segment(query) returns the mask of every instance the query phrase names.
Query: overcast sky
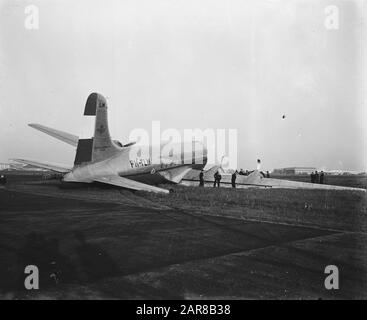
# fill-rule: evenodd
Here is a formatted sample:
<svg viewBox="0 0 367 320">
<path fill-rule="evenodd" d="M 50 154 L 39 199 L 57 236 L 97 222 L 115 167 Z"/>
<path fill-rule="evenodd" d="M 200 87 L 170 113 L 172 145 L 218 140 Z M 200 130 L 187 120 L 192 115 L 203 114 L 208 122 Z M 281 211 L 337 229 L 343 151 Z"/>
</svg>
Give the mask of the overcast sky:
<svg viewBox="0 0 367 320">
<path fill-rule="evenodd" d="M 95 90 L 108 97 L 111 135 L 125 143 L 132 129 L 141 128 L 151 131 L 152 120 L 160 120 L 162 129 L 209 128 L 238 129 L 238 167 L 248 169 L 256 167 L 256 158 L 261 158 L 265 169 L 290 166 L 315 166 L 321 168 L 367 170 L 366 112 L 367 106 L 366 73 L 367 1 L 273 0 L 234 1 L 220 0 L 137 0 L 133 1 L 57 0 L 28 1 L 0 0 L 0 162 L 7 162 L 9 158 L 23 157 L 69 164 L 74 161 L 75 149 L 28 127 L 26 123 L 39 123 L 79 135 L 87 135 L 88 121 L 82 115 L 87 96 Z M 24 25 L 25 7 L 34 3 L 39 9 L 39 30 L 27 30 Z M 335 4 L 339 10 L 339 29 L 328 30 L 325 26 L 325 6 Z"/>
</svg>

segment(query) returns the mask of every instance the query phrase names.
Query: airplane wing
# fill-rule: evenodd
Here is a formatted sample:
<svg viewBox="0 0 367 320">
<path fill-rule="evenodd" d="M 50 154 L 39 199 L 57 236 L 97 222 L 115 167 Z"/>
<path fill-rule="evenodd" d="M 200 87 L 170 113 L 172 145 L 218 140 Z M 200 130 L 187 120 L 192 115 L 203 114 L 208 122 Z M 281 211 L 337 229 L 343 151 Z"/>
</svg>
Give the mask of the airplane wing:
<svg viewBox="0 0 367 320">
<path fill-rule="evenodd" d="M 159 171 L 158 174 L 159 174 L 165 178 L 167 180 L 176 183 L 178 183 L 193 169 L 189 166 L 183 166 L 181 167 L 175 168 Z"/>
<path fill-rule="evenodd" d="M 110 175 L 112 176 L 103 176 L 94 178 L 93 180 L 97 182 L 108 184 L 121 187 L 130 189 L 150 192 L 154 192 L 169 193 L 169 191 L 165 189 L 146 184 L 129 179 L 115 175 Z"/>
<path fill-rule="evenodd" d="M 70 172 L 72 168 L 63 165 L 47 162 L 42 162 L 33 160 L 23 159 L 10 159 L 17 162 L 31 165 L 37 167 L 54 171 L 61 173 L 65 173 Z"/>
<path fill-rule="evenodd" d="M 79 137 L 59 130 L 54 129 L 38 124 L 27 124 L 31 127 L 35 129 L 45 133 L 55 138 L 71 145 L 77 148 Z"/>
<path fill-rule="evenodd" d="M 220 171 L 218 172 L 223 173 L 223 169 L 222 171 L 221 166 L 217 165 L 215 165 L 206 170 L 204 170 L 206 176 L 207 175 L 209 176 L 212 175 L 214 176 L 215 172 Z"/>
</svg>

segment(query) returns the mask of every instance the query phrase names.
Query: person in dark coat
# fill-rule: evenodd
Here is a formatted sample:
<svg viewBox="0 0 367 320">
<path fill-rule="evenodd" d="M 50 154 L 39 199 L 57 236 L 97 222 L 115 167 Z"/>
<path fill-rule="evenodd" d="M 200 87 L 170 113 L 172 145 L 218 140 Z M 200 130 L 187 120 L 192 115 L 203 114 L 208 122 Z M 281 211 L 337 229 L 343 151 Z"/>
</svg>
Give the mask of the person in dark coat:
<svg viewBox="0 0 367 320">
<path fill-rule="evenodd" d="M 315 181 L 315 175 L 313 171 L 310 176 L 311 176 L 311 183 L 314 183 Z"/>
<path fill-rule="evenodd" d="M 266 171 L 266 178 L 270 178 L 270 174 L 269 171 Z"/>
<path fill-rule="evenodd" d="M 217 179 L 218 189 L 220 186 L 220 182 L 222 177 L 220 173 L 218 171 Z"/>
<path fill-rule="evenodd" d="M 203 169 L 200 173 L 199 178 L 199 182 L 200 180 L 199 185 L 200 187 L 204 187 L 204 172 Z"/>
<path fill-rule="evenodd" d="M 322 184 L 324 183 L 324 172 L 322 171 L 321 170 L 319 183 Z"/>
<path fill-rule="evenodd" d="M 214 175 L 214 187 L 216 187 L 218 185 L 219 188 L 220 186 L 221 175 L 220 174 L 217 170 Z"/>
<path fill-rule="evenodd" d="M 319 183 L 320 182 L 319 177 L 320 177 L 318 171 L 316 171 L 315 174 L 315 183 Z"/>
<path fill-rule="evenodd" d="M 236 183 L 237 171 L 235 171 L 232 175 L 231 179 L 232 187 L 235 188 L 236 188 Z"/>
<path fill-rule="evenodd" d="M 213 187 L 215 188 L 217 184 L 217 179 L 218 171 L 216 171 L 214 175 L 214 183 Z"/>
</svg>

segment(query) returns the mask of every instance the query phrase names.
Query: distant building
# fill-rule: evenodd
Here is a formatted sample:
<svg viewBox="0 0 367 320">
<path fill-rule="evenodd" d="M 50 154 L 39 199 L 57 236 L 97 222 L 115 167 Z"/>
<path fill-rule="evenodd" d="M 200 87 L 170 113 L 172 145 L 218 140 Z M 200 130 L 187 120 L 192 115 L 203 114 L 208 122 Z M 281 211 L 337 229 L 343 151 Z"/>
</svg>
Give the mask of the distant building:
<svg viewBox="0 0 367 320">
<path fill-rule="evenodd" d="M 329 170 L 324 172 L 329 175 L 364 175 L 367 173 L 363 171 L 349 170 Z"/>
<path fill-rule="evenodd" d="M 18 170 L 25 171 L 47 171 L 49 170 L 33 166 L 28 164 L 12 163 L 0 163 L 0 171 L 14 171 Z"/>
<path fill-rule="evenodd" d="M 10 164 L 6 163 L 0 163 L 0 172 L 2 170 L 6 170 L 10 168 Z"/>
<path fill-rule="evenodd" d="M 282 168 L 274 169 L 272 173 L 274 174 L 287 175 L 295 175 L 299 174 L 302 175 L 310 174 L 318 169 L 314 167 L 288 167 L 286 168 Z"/>
</svg>

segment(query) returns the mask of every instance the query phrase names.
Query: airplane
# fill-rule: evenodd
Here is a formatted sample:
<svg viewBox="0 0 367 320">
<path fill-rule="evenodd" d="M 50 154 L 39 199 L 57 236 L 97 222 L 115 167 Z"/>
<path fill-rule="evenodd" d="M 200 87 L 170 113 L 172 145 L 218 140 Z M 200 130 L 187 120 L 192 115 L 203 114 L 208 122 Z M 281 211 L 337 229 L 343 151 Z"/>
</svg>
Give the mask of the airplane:
<svg viewBox="0 0 367 320">
<path fill-rule="evenodd" d="M 55 171 L 63 174 L 62 181 L 69 182 L 91 183 L 96 182 L 134 190 L 161 193 L 169 193 L 169 190 L 152 185 L 167 182 L 178 184 L 190 170 L 202 170 L 207 162 L 207 149 L 200 141 L 193 141 L 189 143 L 172 144 L 172 150 L 180 150 L 180 152 L 171 152 L 164 158 L 161 154 L 162 149 L 167 143 L 160 146 L 141 146 L 134 141 L 124 145 L 119 141 L 111 139 L 108 125 L 107 112 L 107 101 L 101 94 L 93 92 L 87 99 L 84 112 L 84 116 L 95 116 L 94 137 L 87 139 L 80 139 L 75 135 L 37 124 L 29 124 L 29 126 L 77 148 L 73 167 L 27 159 L 11 159 L 17 162 L 23 163 Z M 138 156 L 143 148 L 152 151 L 145 157 Z M 199 149 L 203 152 L 195 152 Z"/>
<path fill-rule="evenodd" d="M 173 150 L 181 150 L 177 152 L 171 152 L 166 156 L 162 157 L 162 147 L 168 146 L 166 142 L 158 146 L 142 146 L 134 142 L 123 144 L 116 140 L 112 140 L 109 131 L 107 115 L 107 101 L 100 93 L 91 93 L 87 99 L 84 112 L 84 116 L 95 116 L 94 137 L 80 140 L 78 136 L 38 124 L 29 124 L 29 126 L 77 148 L 73 167 L 48 162 L 25 159 L 11 159 L 17 162 L 55 171 L 63 174 L 62 182 L 89 183 L 97 182 L 134 190 L 161 193 L 167 193 L 171 191 L 155 186 L 160 183 L 178 183 L 188 186 L 194 186 L 198 185 L 200 171 L 205 169 L 204 178 L 205 182 L 212 182 L 214 174 L 218 170 L 222 175 L 221 185 L 231 186 L 231 178 L 232 172 L 226 166 L 225 155 L 222 159 L 221 164 L 208 165 L 208 152 L 206 147 L 203 143 L 196 141 L 170 145 Z M 265 178 L 260 172 L 260 160 L 257 160 L 257 168 L 247 176 L 237 176 L 236 183 L 237 188 L 246 188 L 250 187 L 263 188 L 308 189 L 341 190 L 365 191 L 367 189 L 277 179 Z M 142 149 L 149 150 L 149 155 L 139 156 Z"/>
</svg>

